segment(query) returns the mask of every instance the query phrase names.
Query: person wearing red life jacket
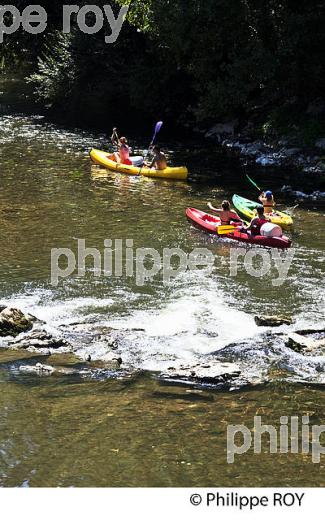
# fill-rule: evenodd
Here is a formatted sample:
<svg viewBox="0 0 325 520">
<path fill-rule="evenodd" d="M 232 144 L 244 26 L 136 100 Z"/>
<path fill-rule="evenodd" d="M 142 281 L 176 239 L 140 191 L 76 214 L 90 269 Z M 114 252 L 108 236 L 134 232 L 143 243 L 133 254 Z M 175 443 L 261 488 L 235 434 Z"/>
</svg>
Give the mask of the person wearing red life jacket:
<svg viewBox="0 0 325 520">
<path fill-rule="evenodd" d="M 257 236 L 261 234 L 261 229 L 263 225 L 269 222 L 264 213 L 264 208 L 262 207 L 258 207 L 257 210 L 257 215 L 251 222 L 249 226 L 245 231 L 250 232 L 252 236 Z"/>
</svg>

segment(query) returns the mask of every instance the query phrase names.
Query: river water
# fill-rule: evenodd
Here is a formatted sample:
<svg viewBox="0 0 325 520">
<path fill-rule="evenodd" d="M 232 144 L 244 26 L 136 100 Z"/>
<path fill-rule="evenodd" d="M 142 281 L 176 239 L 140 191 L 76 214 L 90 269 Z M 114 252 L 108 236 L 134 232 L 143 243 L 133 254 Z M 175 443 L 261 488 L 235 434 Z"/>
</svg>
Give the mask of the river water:
<svg viewBox="0 0 325 520">
<path fill-rule="evenodd" d="M 280 328 L 278 332 L 324 327 L 324 212 L 316 209 L 294 209 L 295 228 L 292 234 L 294 255 L 288 275 L 280 287 L 272 283 L 278 276 L 275 266 L 262 278 L 251 276 L 240 262 L 237 276 L 230 276 L 230 242 L 209 238 L 191 227 L 184 216 L 186 207 L 205 209 L 208 200 L 218 204 L 236 192 L 250 197 L 254 195 L 234 161 L 207 150 L 202 154 L 198 146 L 184 148 L 165 143 L 174 164 L 186 163 L 191 173 L 189 182 L 171 182 L 111 174 L 91 165 L 88 154 L 90 148 L 106 146 L 106 136 L 76 130 L 72 131 L 48 123 L 40 116 L 5 115 L 0 117 L 0 301 L 31 313 L 45 321 L 50 332 L 79 323 L 128 330 L 119 349 L 128 377 L 43 378 L 21 374 L 17 367 L 25 355 L 0 348 L 0 485 L 7 486 L 233 486 L 323 485 L 325 481 L 324 465 L 312 465 L 310 455 L 293 455 L 247 454 L 237 458 L 235 465 L 226 464 L 226 432 L 228 424 L 245 424 L 252 428 L 254 415 L 262 415 L 264 423 L 278 425 L 281 416 L 309 414 L 314 424 L 324 424 L 323 395 L 325 357 L 295 354 L 282 345 L 264 345 L 267 329 L 256 327 L 255 314 L 290 314 L 295 320 L 294 326 Z M 188 254 L 196 248 L 206 248 L 215 255 L 215 267 L 211 275 L 204 270 L 184 273 L 165 283 L 160 274 L 151 282 L 139 287 L 134 277 L 95 276 L 90 263 L 84 277 L 73 273 L 56 287 L 51 284 L 51 248 L 69 248 L 76 256 L 78 238 L 104 255 L 104 240 L 133 240 L 133 248 L 155 248 L 162 256 L 164 248 L 180 248 Z M 163 382 L 155 376 L 175 363 L 189 363 L 234 344 L 228 361 L 241 361 L 253 380 L 269 382 L 247 390 L 228 392 L 205 387 L 196 388 Z M 99 341 L 91 346 L 91 357 L 99 361 L 107 351 Z M 86 360 L 90 346 L 80 344 L 77 355 Z M 269 180 L 270 187 L 282 187 L 281 178 L 275 176 Z"/>
</svg>

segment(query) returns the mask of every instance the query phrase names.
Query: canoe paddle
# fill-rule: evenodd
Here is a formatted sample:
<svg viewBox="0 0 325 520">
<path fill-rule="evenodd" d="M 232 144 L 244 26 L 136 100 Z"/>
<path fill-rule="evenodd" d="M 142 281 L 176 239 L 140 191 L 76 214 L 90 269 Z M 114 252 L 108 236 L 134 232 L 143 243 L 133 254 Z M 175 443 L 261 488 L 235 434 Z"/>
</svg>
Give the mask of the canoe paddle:
<svg viewBox="0 0 325 520">
<path fill-rule="evenodd" d="M 161 121 L 157 123 L 155 128 L 155 132 L 152 140 L 150 145 L 151 147 L 154 143 L 158 134 L 160 131 L 163 125 L 163 122 Z"/>
<path fill-rule="evenodd" d="M 118 151 L 118 146 L 119 138 L 117 132 L 117 128 L 113 128 L 113 132 L 111 137 L 111 141 L 114 148 L 116 145 L 116 147 Z"/>
<path fill-rule="evenodd" d="M 246 176 L 247 178 L 252 185 L 253 183 L 254 188 L 256 188 L 261 194 L 264 191 L 258 186 L 257 186 L 256 182 L 254 182 L 247 174 Z M 289 214 L 290 216 L 289 209 L 290 209 L 289 207 L 285 213 Z M 284 204 L 277 204 L 278 207 L 284 206 Z M 295 207 L 291 209 L 295 210 L 299 205 L 298 203 L 298 206 L 293 206 Z"/>
<path fill-rule="evenodd" d="M 232 233 L 236 230 L 236 227 L 231 225 L 219 225 L 221 226 L 217 226 L 217 234 L 220 235 L 226 235 Z"/>
<path fill-rule="evenodd" d="M 159 122 L 157 122 L 152 140 L 149 146 L 149 148 L 145 157 L 144 161 L 146 161 L 149 154 L 150 149 L 153 145 L 155 141 L 157 136 L 161 129 L 163 125 L 163 122 L 161 121 Z"/>
<path fill-rule="evenodd" d="M 247 175 L 246 176 L 247 178 L 254 187 L 261 193 L 264 191 L 254 182 L 256 181 L 252 181 L 254 180 L 252 179 Z"/>
</svg>

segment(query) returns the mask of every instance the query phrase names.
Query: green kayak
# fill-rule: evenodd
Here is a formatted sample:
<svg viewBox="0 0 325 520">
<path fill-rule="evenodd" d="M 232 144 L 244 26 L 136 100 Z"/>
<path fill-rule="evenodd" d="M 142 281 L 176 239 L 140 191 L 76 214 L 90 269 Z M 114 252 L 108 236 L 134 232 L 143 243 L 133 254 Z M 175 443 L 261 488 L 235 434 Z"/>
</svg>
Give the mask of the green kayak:
<svg viewBox="0 0 325 520">
<path fill-rule="evenodd" d="M 234 195 L 232 200 L 235 207 L 239 213 L 247 219 L 252 220 L 256 215 L 256 209 L 262 206 L 260 203 L 249 200 L 242 197 L 238 195 Z M 276 210 L 269 214 L 268 217 L 272 223 L 280 226 L 285 229 L 291 228 L 293 224 L 293 220 L 291 216 L 285 213 Z"/>
</svg>

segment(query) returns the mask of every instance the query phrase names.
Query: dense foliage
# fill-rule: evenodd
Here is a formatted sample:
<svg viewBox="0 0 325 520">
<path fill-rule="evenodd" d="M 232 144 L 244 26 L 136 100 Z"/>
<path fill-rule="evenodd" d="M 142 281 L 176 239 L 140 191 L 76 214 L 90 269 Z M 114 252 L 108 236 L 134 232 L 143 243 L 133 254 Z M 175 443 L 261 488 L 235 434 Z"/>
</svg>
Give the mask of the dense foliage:
<svg viewBox="0 0 325 520">
<path fill-rule="evenodd" d="M 258 107 L 280 106 L 292 100 L 301 105 L 324 94 L 325 82 L 324 43 L 325 5 L 323 1 L 297 2 L 293 0 L 132 0 L 126 22 L 116 43 L 107 45 L 104 41 L 105 28 L 95 36 L 84 35 L 75 25 L 72 34 L 63 36 L 60 31 L 62 2 L 38 2 L 49 11 L 50 24 L 47 33 L 39 37 L 26 35 L 22 32 L 8 36 L 0 51 L 4 57 L 14 56 L 16 61 L 27 55 L 35 70 L 31 78 L 37 95 L 42 103 L 63 110 L 76 120 L 89 122 L 117 118 L 142 118 L 163 117 L 182 124 L 207 124 L 221 118 L 243 118 Z M 96 0 L 97 5 L 111 4 L 117 14 L 120 4 L 130 4 L 129 0 Z M 89 2 L 76 2 L 80 6 Z M 18 4 L 28 4 L 22 0 Z"/>
</svg>

